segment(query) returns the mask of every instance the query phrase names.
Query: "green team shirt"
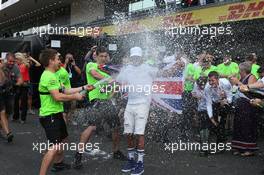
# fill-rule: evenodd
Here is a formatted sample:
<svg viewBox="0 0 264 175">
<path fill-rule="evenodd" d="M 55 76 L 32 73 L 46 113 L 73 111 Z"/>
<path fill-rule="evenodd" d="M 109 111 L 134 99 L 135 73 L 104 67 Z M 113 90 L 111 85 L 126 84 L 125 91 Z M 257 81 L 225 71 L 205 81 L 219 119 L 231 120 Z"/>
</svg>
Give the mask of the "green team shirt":
<svg viewBox="0 0 264 175">
<path fill-rule="evenodd" d="M 69 74 L 64 67 L 62 67 L 55 73 L 59 81 L 66 89 L 70 89 L 71 87 L 69 76 Z"/>
<path fill-rule="evenodd" d="M 91 70 L 95 70 L 103 76 L 107 78 L 111 76 L 107 74 L 108 73 L 102 71 L 98 68 L 98 64 L 96 63 L 91 62 L 86 65 L 86 75 L 88 84 L 93 85 L 100 80 L 95 79 L 91 74 Z M 89 100 L 91 101 L 95 99 L 99 99 L 103 100 L 108 99 L 110 98 L 110 94 L 105 93 L 101 93 L 100 91 L 100 87 L 96 87 L 96 88 L 88 93 Z"/>
<path fill-rule="evenodd" d="M 55 101 L 51 95 L 50 94 L 46 94 L 44 95 L 40 95 L 40 100 L 41 104 L 40 111 L 40 117 L 44 117 L 49 115 L 61 112 L 63 112 L 63 103 L 61 102 Z M 40 80 L 38 90 L 39 88 L 39 92 L 48 92 L 52 90 L 59 90 L 61 86 L 60 85 L 59 81 L 56 76 L 55 73 L 53 73 L 47 70 L 45 70 L 42 74 Z"/>
<path fill-rule="evenodd" d="M 232 61 L 229 65 L 225 65 L 224 63 L 218 65 L 217 68 L 217 72 L 221 75 L 225 76 L 238 75 L 239 71 L 239 67 L 237 63 L 233 62 Z"/>
<path fill-rule="evenodd" d="M 189 63 L 186 68 L 185 73 L 185 77 L 191 77 L 195 80 L 197 80 L 199 77 L 197 70 L 193 64 L 191 63 Z M 191 92 L 193 90 L 194 84 L 193 82 L 186 80 L 184 83 L 184 91 Z"/>
<path fill-rule="evenodd" d="M 201 70 L 203 69 L 200 67 L 198 67 L 197 72 L 197 74 L 199 75 L 198 79 L 200 76 L 208 76 L 209 73 L 213 71 L 217 71 L 217 67 L 213 65 L 211 65 L 211 67 L 205 70 Z"/>
<path fill-rule="evenodd" d="M 251 70 L 251 74 L 253 74 L 258 80 L 259 78 L 259 74 L 257 72 L 260 67 L 259 65 L 255 64 L 253 64 Z"/>
</svg>

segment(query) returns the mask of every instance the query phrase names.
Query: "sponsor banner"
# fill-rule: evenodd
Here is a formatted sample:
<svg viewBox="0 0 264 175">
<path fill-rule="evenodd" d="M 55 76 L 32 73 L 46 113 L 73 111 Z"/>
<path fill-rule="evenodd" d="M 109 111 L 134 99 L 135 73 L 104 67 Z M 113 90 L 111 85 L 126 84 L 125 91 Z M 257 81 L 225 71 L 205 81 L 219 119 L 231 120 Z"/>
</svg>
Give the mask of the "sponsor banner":
<svg viewBox="0 0 264 175">
<path fill-rule="evenodd" d="M 211 7 L 202 7 L 198 9 L 184 12 L 174 13 L 169 14 L 164 16 L 151 17 L 147 17 L 139 20 L 135 20 L 126 22 L 119 25 L 114 25 L 106 26 L 102 27 L 102 32 L 111 35 L 122 35 L 132 33 L 144 32 L 160 30 L 164 30 L 175 27 L 180 26 L 190 26 L 211 24 L 222 23 L 237 21 L 256 19 L 264 17 L 264 0 L 252 0 L 252 1 L 237 3 L 223 5 L 219 6 Z"/>
</svg>

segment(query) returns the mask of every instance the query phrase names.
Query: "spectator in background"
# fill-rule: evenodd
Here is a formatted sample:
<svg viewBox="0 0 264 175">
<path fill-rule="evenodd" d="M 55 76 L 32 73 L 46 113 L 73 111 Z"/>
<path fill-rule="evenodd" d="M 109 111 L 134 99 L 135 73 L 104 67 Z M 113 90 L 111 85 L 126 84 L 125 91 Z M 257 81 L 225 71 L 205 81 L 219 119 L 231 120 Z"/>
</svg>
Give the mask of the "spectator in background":
<svg viewBox="0 0 264 175">
<path fill-rule="evenodd" d="M 228 55 L 223 58 L 223 63 L 219 64 L 217 67 L 217 71 L 219 74 L 221 78 L 229 78 L 231 76 L 236 76 L 234 77 L 238 76 L 239 72 L 239 68 L 237 63 L 233 62 L 232 63 L 232 59 L 231 56 Z"/>
<path fill-rule="evenodd" d="M 6 137 L 8 142 L 12 142 L 13 136 L 13 135 L 9 128 L 8 123 L 8 116 L 9 116 L 13 113 L 14 99 L 14 86 L 17 85 L 17 86 L 22 84 L 23 82 L 18 66 L 15 63 L 15 55 L 11 53 L 7 53 L 6 58 L 7 62 L 6 63 L 2 65 L 2 70 L 6 78 L 5 81 L 3 81 L 2 85 L 0 105 L 1 109 L 1 124 L 6 134 Z"/>
<path fill-rule="evenodd" d="M 29 62 L 22 53 L 19 52 L 15 54 L 16 63 L 17 63 L 19 70 L 23 80 L 23 84 L 20 85 L 15 87 L 15 93 L 14 110 L 13 121 L 18 121 L 20 117 L 20 109 L 21 111 L 21 123 L 24 124 L 26 120 L 28 103 L 28 92 L 30 79 L 29 76 L 29 69 L 30 65 Z"/>
<path fill-rule="evenodd" d="M 70 83 L 71 81 L 71 86 L 72 88 L 79 87 L 81 82 L 80 81 L 81 76 L 81 72 L 80 68 L 76 65 L 75 59 L 74 59 L 72 54 L 68 53 L 69 54 L 66 54 L 65 58 L 64 67 L 67 71 L 69 73 Z"/>
<path fill-rule="evenodd" d="M 256 141 L 257 139 L 257 108 L 250 104 L 250 100 L 247 99 L 247 98 L 241 97 L 235 100 L 235 109 L 234 126 L 232 142 L 232 147 L 234 150 L 234 155 L 241 154 L 241 156 L 250 156 L 254 154 L 253 150 L 254 151 L 258 149 Z M 251 72 L 251 66 L 252 68 L 251 62 L 244 62 L 239 65 L 240 75 L 241 79 L 239 81 L 236 77 L 232 77 L 230 80 L 232 83 L 240 86 L 243 85 L 248 85 L 253 84 L 257 81 L 255 77 Z"/>
<path fill-rule="evenodd" d="M 251 62 L 252 66 L 251 70 L 251 74 L 253 74 L 258 80 L 259 78 L 259 76 L 257 72 L 260 67 L 257 63 L 257 57 L 255 53 L 253 53 L 249 54 L 246 58 L 246 62 L 247 61 Z"/>
<path fill-rule="evenodd" d="M 33 88 L 33 83 L 31 79 L 31 76 L 30 77 L 30 79 L 28 93 L 28 113 L 33 115 L 35 114 L 33 110 L 32 109 L 32 104 Z M 28 54 L 24 54 L 25 58 L 29 61 L 30 68 L 29 66 L 29 75 L 32 75 L 30 73 L 31 70 L 32 72 L 32 67 L 40 67 L 41 65 L 38 61 L 33 58 Z M 34 70 L 33 73 L 35 73 Z"/>
</svg>

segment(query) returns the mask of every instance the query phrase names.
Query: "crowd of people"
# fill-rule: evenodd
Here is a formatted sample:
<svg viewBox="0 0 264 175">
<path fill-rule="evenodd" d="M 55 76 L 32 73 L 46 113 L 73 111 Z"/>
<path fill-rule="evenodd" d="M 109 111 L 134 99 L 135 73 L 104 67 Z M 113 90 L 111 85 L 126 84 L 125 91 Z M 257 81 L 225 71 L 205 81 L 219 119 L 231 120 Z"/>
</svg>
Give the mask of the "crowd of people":
<svg viewBox="0 0 264 175">
<path fill-rule="evenodd" d="M 189 89 L 185 89 L 185 93 L 191 93 L 193 97 L 198 100 L 198 106 L 196 114 L 200 120 L 200 134 L 201 142 L 208 143 L 209 135 L 209 131 L 216 134 L 216 143 L 225 143 L 227 139 L 226 125 L 232 116 L 233 125 L 231 126 L 233 131 L 232 140 L 232 146 L 234 155 L 240 154 L 242 156 L 252 156 L 257 148 L 257 125 L 262 112 L 262 95 L 256 96 L 257 93 L 261 94 L 263 86 L 262 68 L 256 63 L 257 59 L 256 54 L 253 53 L 248 55 L 243 62 L 238 65 L 237 63 L 233 62 L 230 56 L 225 56 L 222 63 L 216 66 L 211 65 L 211 56 L 205 53 L 199 56 L 199 67 L 191 71 L 192 67 L 192 63 L 188 65 L 187 74 L 186 73 L 187 78 L 185 82 L 194 85 Z M 208 150 L 205 151 L 201 150 L 201 154 L 208 154 Z M 188 105 L 184 108 L 188 111 Z"/>
<path fill-rule="evenodd" d="M 151 104 L 151 93 L 130 91 L 126 89 L 120 93 L 128 96 L 123 98 L 125 109 L 121 115 L 124 119 L 124 133 L 127 137 L 127 157 L 119 149 L 120 137 L 120 106 L 114 102 L 115 95 L 113 92 L 116 87 L 112 82 L 116 82 L 120 85 L 151 86 L 157 77 L 171 77 L 184 76 L 183 109 L 183 130 L 192 130 L 193 117 L 199 119 L 199 136 L 201 144 L 210 142 L 210 135 L 215 135 L 217 144 L 227 142 L 227 124 L 231 125 L 233 155 L 252 156 L 257 149 L 257 122 L 263 111 L 264 103 L 262 93 L 264 86 L 264 67 L 257 64 L 257 56 L 253 53 L 245 56 L 240 65 L 233 61 L 230 55 L 224 56 L 222 63 L 216 66 L 212 65 L 215 56 L 205 51 L 198 55 L 194 63 L 190 62 L 184 53 L 177 51 L 177 53 L 158 62 L 155 58 L 161 56 L 153 51 L 151 59 L 145 59 L 143 50 L 139 47 L 131 48 L 127 58 L 123 59 L 123 65 L 117 76 L 112 76 L 110 67 L 105 66 L 110 63 L 110 57 L 107 49 L 101 46 L 93 46 L 84 58 L 82 67 L 77 66 L 73 55 L 69 53 L 64 57 L 54 49 L 46 49 L 41 52 L 39 62 L 25 53 L 8 53 L 5 60 L 0 58 L 0 106 L 1 126 L 6 135 L 7 142 L 12 142 L 14 136 L 9 127 L 8 116 L 13 115 L 12 121 L 25 123 L 28 110 L 31 110 L 31 98 L 32 94 L 29 70 L 31 66 L 42 66 L 44 70 L 40 78 L 38 89 L 41 103 L 38 116 L 41 125 L 45 131 L 46 137 L 51 144 L 42 161 L 39 175 L 45 175 L 51 165 L 54 172 L 69 169 L 70 165 L 64 162 L 62 143 L 67 142 L 68 133 L 67 126 L 70 120 L 70 113 L 76 106 L 73 101 L 89 100 L 89 106 L 85 109 L 87 114 L 88 126 L 80 135 L 79 146 L 75 154 L 73 168 L 78 169 L 82 168 L 82 157 L 85 150 L 84 145 L 88 143 L 97 127 L 105 120 L 112 130 L 113 158 L 127 161 L 120 171 L 129 172 L 133 175 L 143 174 L 144 168 L 145 131 Z M 210 155 L 210 150 L 200 149 L 200 156 Z M 114 87 L 109 93 L 108 86 Z M 82 84 L 80 79 L 84 80 Z"/>
</svg>

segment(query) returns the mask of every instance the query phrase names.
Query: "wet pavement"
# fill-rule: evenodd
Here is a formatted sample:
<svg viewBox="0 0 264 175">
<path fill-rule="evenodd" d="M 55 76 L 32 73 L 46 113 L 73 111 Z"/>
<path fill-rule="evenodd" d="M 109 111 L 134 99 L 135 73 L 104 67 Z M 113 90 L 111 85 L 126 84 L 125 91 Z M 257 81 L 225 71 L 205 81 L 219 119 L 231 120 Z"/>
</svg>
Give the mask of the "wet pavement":
<svg viewBox="0 0 264 175">
<path fill-rule="evenodd" d="M 245 158 L 238 156 L 233 156 L 230 151 L 225 152 L 221 154 L 215 154 L 208 157 L 200 157 L 198 151 L 176 151 L 172 153 L 165 149 L 165 145 L 149 139 L 146 146 L 145 153 L 145 175 L 218 175 L 254 175 L 261 174 L 261 172 L 264 168 L 263 163 L 264 165 L 264 141 L 259 141 L 260 150 L 258 151 L 256 156 Z M 43 155 L 36 150 L 33 145 L 37 143 L 46 142 L 45 135 L 42 128 L 39 123 L 37 116 L 29 115 L 26 124 L 14 123 L 10 122 L 10 126 L 12 129 L 15 136 L 14 138 L 14 142 L 9 144 L 2 138 L 0 138 L 0 175 L 37 175 L 38 173 L 41 161 Z M 84 175 L 88 174 L 93 175 L 124 175 L 128 173 L 121 173 L 120 168 L 124 162 L 112 159 L 111 148 L 111 140 L 104 132 L 100 132 L 92 139 L 91 143 L 94 147 L 96 142 L 101 150 L 99 151 L 93 151 L 85 154 L 85 159 L 83 160 L 84 166 L 82 170 L 76 170 L 72 169 L 55 174 L 62 175 L 62 174 L 69 175 Z M 83 126 L 78 126 L 70 125 L 68 129 L 69 133 L 69 140 L 71 144 L 78 142 L 79 135 L 84 128 Z M 73 161 L 75 151 L 66 151 L 65 158 L 65 162 L 69 163 Z M 126 147 L 125 138 L 122 136 L 121 149 L 124 153 Z M 49 174 L 54 174 L 56 173 L 49 172 Z"/>
</svg>

